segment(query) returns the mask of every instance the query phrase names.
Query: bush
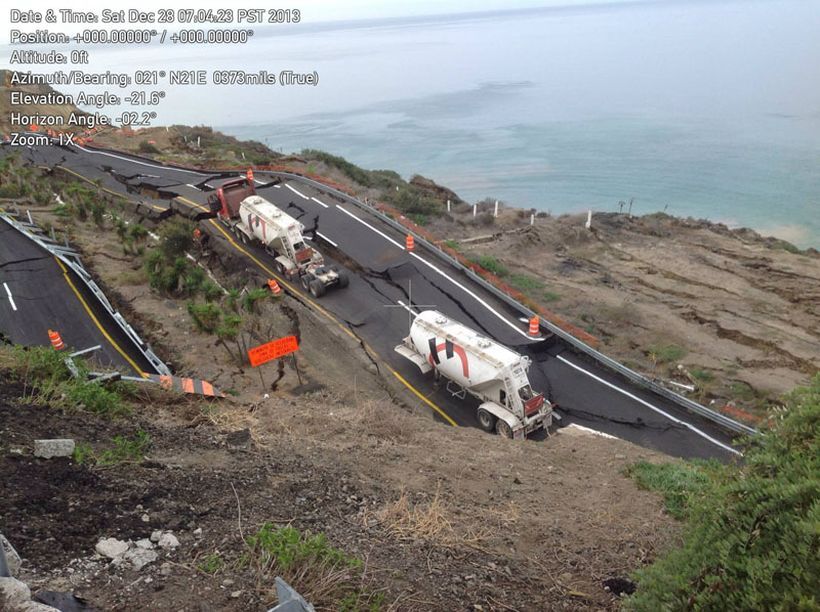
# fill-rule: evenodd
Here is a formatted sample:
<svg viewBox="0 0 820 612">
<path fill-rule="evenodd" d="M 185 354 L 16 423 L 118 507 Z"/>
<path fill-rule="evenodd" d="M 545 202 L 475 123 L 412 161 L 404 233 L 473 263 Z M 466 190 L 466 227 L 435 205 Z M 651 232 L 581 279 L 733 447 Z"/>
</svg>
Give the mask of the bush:
<svg viewBox="0 0 820 612">
<path fill-rule="evenodd" d="M 368 172 L 343 158 L 319 150 L 311 149 L 305 149 L 300 153 L 303 157 L 320 161 L 331 167 L 335 167 L 348 177 L 357 183 L 366 187 L 374 186 L 370 176 Z"/>
<path fill-rule="evenodd" d="M 635 610 L 817 610 L 820 605 L 820 529 L 820 375 L 816 375 L 809 387 L 797 389 L 786 397 L 784 407 L 773 413 L 769 428 L 744 443 L 745 461 L 715 471 L 708 479 L 701 495 L 692 501 L 683 545 L 638 574 L 639 589 L 626 605 Z"/>
<path fill-rule="evenodd" d="M 155 145 L 150 143 L 147 141 L 141 141 L 138 146 L 138 152 L 146 154 L 157 154 L 161 152 Z"/>
<path fill-rule="evenodd" d="M 98 383 L 92 382 L 70 381 L 74 384 L 68 384 L 65 393 L 66 399 L 75 407 L 81 408 L 100 415 L 117 416 L 127 414 L 129 410 L 118 391 L 109 389 Z"/>
<path fill-rule="evenodd" d="M 197 304 L 189 302 L 187 306 L 188 311 L 198 329 L 208 333 L 214 333 L 220 324 L 222 313 L 219 307 L 213 303 Z"/>
</svg>

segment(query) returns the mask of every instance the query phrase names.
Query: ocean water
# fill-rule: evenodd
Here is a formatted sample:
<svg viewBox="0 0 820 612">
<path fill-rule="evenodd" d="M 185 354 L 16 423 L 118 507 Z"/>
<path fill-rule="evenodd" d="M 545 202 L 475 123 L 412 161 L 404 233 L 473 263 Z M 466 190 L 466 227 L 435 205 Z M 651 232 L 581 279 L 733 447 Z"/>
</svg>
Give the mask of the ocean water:
<svg viewBox="0 0 820 612">
<path fill-rule="evenodd" d="M 407 178 L 417 172 L 453 189 L 469 202 L 491 197 L 519 206 L 559 213 L 618 210 L 618 201 L 634 199 L 633 213 L 661 211 L 751 227 L 807 247 L 820 245 L 820 0 L 662 0 L 584 7 L 575 6 L 477 14 L 320 23 L 321 15 L 305 9 L 303 24 L 260 30 L 245 46 L 158 48 L 94 50 L 95 70 L 220 69 L 319 71 L 319 87 L 168 87 L 157 122 L 211 125 L 237 137 L 259 140 L 284 153 L 313 147 L 341 155 L 364 167 L 394 169 Z"/>
<path fill-rule="evenodd" d="M 392 168 L 407 177 L 417 172 L 452 188 L 470 202 L 491 196 L 515 205 L 558 213 L 618 209 L 618 201 L 634 199 L 634 213 L 660 211 L 751 227 L 805 246 L 820 247 L 820 56 L 820 2 L 776 2 L 676 2 L 589 10 L 566 10 L 400 21 L 302 32 L 267 42 L 275 56 L 320 71 L 320 87 L 298 100 L 273 100 L 263 111 L 253 102 L 241 109 L 242 122 L 219 122 L 221 129 L 242 138 L 256 138 L 285 153 L 316 147 L 345 157 L 366 168 Z M 304 111 L 294 113 L 294 102 Z"/>
</svg>

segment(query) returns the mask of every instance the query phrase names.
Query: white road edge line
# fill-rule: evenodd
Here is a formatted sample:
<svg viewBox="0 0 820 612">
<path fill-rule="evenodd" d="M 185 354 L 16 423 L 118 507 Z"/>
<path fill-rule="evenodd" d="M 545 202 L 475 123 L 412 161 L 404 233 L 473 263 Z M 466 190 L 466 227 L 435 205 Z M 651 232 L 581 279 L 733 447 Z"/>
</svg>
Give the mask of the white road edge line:
<svg viewBox="0 0 820 612">
<path fill-rule="evenodd" d="M 183 172 L 200 176 L 209 176 L 208 174 L 177 168 L 143 162 L 132 158 L 128 158 L 101 151 L 96 151 L 88 149 L 76 144 L 72 145 L 89 154 L 101 155 L 114 158 L 133 163 L 145 166 L 180 172 Z"/>
<path fill-rule="evenodd" d="M 293 192 L 304 199 L 310 199 L 305 195 L 293 187 L 289 184 L 284 185 Z"/>
<path fill-rule="evenodd" d="M 333 241 L 323 234 L 317 231 L 316 235 L 320 237 L 333 246 L 338 248 L 338 244 Z"/>
<path fill-rule="evenodd" d="M 321 201 L 314 197 L 309 198 L 316 203 L 317 203 L 325 208 L 329 208 L 329 206 Z"/>
<path fill-rule="evenodd" d="M 7 284 L 4 282 L 3 284 L 13 311 L 17 311 L 17 308 L 15 303 L 11 292 Z"/>
<path fill-rule="evenodd" d="M 198 187 L 192 184 L 189 183 L 185 185 L 187 186 L 198 191 L 202 191 Z"/>
<path fill-rule="evenodd" d="M 559 354 L 557 358 L 573 368 L 587 375 L 605 385 L 640 403 L 674 422 L 683 426 L 700 436 L 718 446 L 728 451 L 742 457 L 742 453 L 717 440 L 690 424 L 675 417 L 644 400 L 582 368 L 568 360 Z"/>
<path fill-rule="evenodd" d="M 617 437 L 600 431 L 573 423 L 571 423 L 564 428 L 558 429 L 559 433 L 571 428 L 587 433 L 591 435 L 597 436 L 609 439 L 618 439 Z"/>
<path fill-rule="evenodd" d="M 369 228 L 402 250 L 405 250 L 405 247 L 394 240 L 382 232 L 337 204 L 336 208 L 343 212 L 355 220 Z"/>
<path fill-rule="evenodd" d="M 274 188 L 280 189 L 281 187 L 281 185 L 277 184 L 273 186 L 275 187 Z"/>
<path fill-rule="evenodd" d="M 449 280 L 454 284 L 470 295 L 488 310 L 514 330 L 528 339 L 532 340 L 525 330 L 516 325 L 510 321 L 503 315 L 495 310 L 485 301 L 469 289 L 450 277 L 442 270 L 422 258 L 415 253 L 411 252 L 410 255 L 414 257 Z"/>
<path fill-rule="evenodd" d="M 398 300 L 397 303 L 399 305 L 409 312 L 415 317 L 417 317 L 418 313 L 413 310 L 410 307 L 400 300 Z"/>
</svg>

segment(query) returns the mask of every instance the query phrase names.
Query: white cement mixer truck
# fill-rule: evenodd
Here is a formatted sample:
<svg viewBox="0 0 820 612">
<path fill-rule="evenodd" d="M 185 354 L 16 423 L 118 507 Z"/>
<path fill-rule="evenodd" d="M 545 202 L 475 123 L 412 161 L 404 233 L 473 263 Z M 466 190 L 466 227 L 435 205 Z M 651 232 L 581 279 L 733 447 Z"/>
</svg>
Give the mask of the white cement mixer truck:
<svg viewBox="0 0 820 612">
<path fill-rule="evenodd" d="M 259 242 L 272 255 L 278 272 L 289 279 L 298 279 L 304 289 L 317 298 L 325 294 L 329 287 L 347 287 L 349 280 L 345 272 L 324 264 L 324 258 L 320 252 L 307 245 L 302 234 L 304 227 L 300 222 L 281 210 L 269 201 L 256 194 L 254 185 L 244 177 L 226 183 L 219 188 L 210 200 L 211 211 L 244 243 Z"/>
<path fill-rule="evenodd" d="M 532 431 L 551 426 L 553 405 L 540 394 L 533 391 L 527 376 L 530 360 L 436 311 L 430 310 L 417 315 L 410 328 L 410 335 L 394 350 L 417 365 L 423 373 L 433 371 L 435 376 L 447 379 L 447 390 L 453 395 L 462 399 L 469 393 L 481 401 L 477 411 L 477 419 L 481 428 L 508 438 L 522 439 Z"/>
</svg>

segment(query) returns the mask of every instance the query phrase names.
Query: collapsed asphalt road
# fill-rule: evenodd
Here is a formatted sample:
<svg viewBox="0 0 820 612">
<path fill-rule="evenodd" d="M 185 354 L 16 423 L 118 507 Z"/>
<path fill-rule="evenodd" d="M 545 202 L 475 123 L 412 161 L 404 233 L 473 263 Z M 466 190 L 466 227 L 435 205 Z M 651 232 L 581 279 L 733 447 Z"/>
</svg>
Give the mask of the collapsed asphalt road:
<svg viewBox="0 0 820 612">
<path fill-rule="evenodd" d="M 267 173 L 256 172 L 258 193 L 301 221 L 330 260 L 335 258 L 350 271 L 350 287 L 329 292 L 319 303 L 375 351 L 374 358 L 385 376 L 398 376 L 438 418 L 455 425 L 476 426 L 475 413 L 478 402 L 470 397 L 460 400 L 450 395 L 444 387 L 434 389 L 431 375 L 423 376 L 415 366 L 392 351 L 408 333 L 408 306 L 411 292 L 413 305 L 433 307 L 532 358 L 533 364 L 529 374 L 534 389 L 545 392 L 558 405 L 563 424 L 575 423 L 673 455 L 684 457 L 727 457 L 731 452 L 731 436 L 712 422 L 691 414 L 673 403 L 622 379 L 560 341 L 540 342 L 530 340 L 519 314 L 471 281 L 464 273 L 422 251 L 406 252 L 403 236 L 382 221 L 301 181 L 291 180 L 273 186 Z M 226 176 L 164 166 L 124 154 L 79 147 L 64 148 L 53 146 L 20 151 L 31 161 L 42 166 L 60 166 L 89 180 L 99 181 L 103 188 L 144 201 L 159 209 L 169 207 L 172 194 L 196 212 L 205 212 L 208 195 Z M 223 241 L 268 275 L 273 275 L 273 260 L 259 247 L 239 245 L 216 220 L 201 223 L 214 239 Z M 308 302 L 309 296 L 294 288 Z"/>
<path fill-rule="evenodd" d="M 154 371 L 153 367 L 133 345 L 131 340 L 110 318 L 73 272 L 47 251 L 4 222 L 0 222 L 0 331 L 11 343 L 29 346 L 50 345 L 48 330 L 57 331 L 69 349 L 78 350 L 100 346 L 92 358 L 100 365 L 131 375 Z"/>
</svg>

